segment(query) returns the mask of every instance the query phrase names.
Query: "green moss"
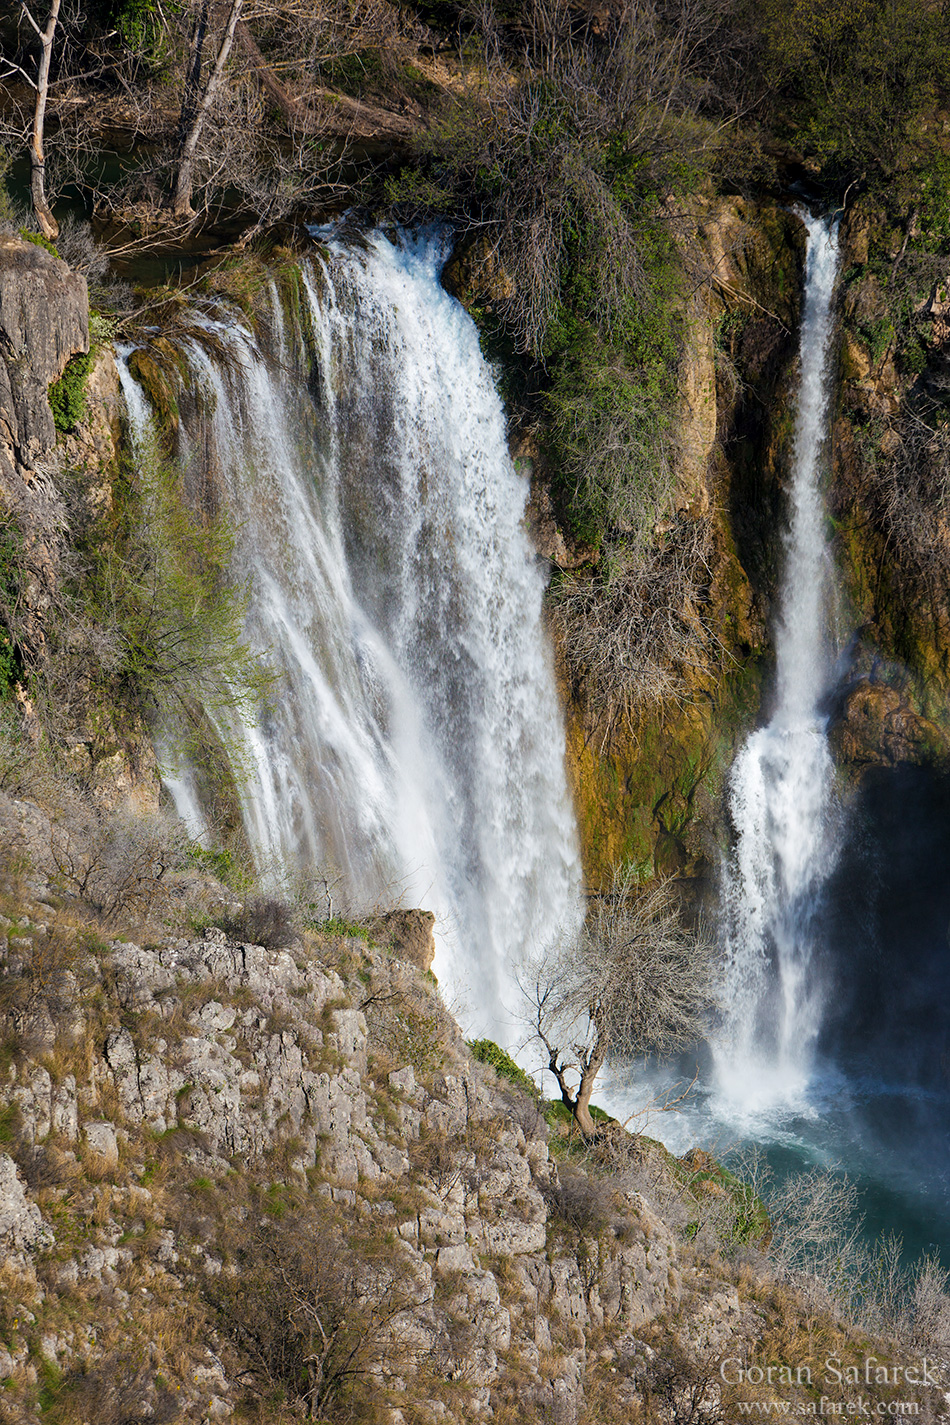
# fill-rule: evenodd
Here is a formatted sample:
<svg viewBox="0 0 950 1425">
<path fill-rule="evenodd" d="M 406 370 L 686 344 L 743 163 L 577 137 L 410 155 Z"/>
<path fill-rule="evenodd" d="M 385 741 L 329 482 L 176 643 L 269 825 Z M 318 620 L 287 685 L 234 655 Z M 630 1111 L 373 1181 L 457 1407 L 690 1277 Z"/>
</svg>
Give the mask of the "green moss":
<svg viewBox="0 0 950 1425">
<path fill-rule="evenodd" d="M 176 431 L 179 423 L 179 411 L 177 399 L 179 372 L 164 359 L 164 351 L 160 356 L 156 348 L 148 350 L 140 348 L 131 354 L 128 364 L 131 375 L 144 388 L 154 412 L 160 428 L 164 431 Z"/>
<path fill-rule="evenodd" d="M 25 240 L 43 249 L 59 260 L 60 255 L 57 249 L 53 243 L 43 235 L 22 226 L 19 230 L 19 235 Z"/>
<path fill-rule="evenodd" d="M 534 1082 L 520 1067 L 505 1050 L 492 1041 L 487 1039 L 466 1041 L 473 1057 L 480 1062 L 488 1064 L 500 1075 L 516 1085 L 533 1097 L 537 1097 L 537 1088 Z"/>
</svg>

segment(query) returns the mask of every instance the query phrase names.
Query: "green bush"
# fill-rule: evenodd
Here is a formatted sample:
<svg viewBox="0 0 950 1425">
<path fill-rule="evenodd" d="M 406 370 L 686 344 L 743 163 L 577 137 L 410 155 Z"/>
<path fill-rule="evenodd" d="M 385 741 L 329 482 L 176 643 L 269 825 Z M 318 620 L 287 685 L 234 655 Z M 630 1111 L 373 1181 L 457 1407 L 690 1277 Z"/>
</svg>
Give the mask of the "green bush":
<svg viewBox="0 0 950 1425">
<path fill-rule="evenodd" d="M 946 44 L 945 13 L 927 0 L 847 0 L 829 5 L 828 0 L 800 0 L 792 6 L 781 0 L 764 0 L 756 19 L 763 41 L 763 77 L 772 88 L 780 110 L 779 127 L 823 164 L 827 177 L 845 180 L 859 177 L 872 187 L 881 187 L 897 170 L 922 163 L 922 173 L 928 170 L 927 154 L 934 155 L 930 117 L 950 82 L 950 53 Z"/>
<path fill-rule="evenodd" d="M 94 349 L 86 353 L 75 356 L 68 361 L 62 376 L 49 387 L 48 398 L 57 431 L 64 433 L 72 433 L 85 415 L 87 379 L 94 360 Z"/>
<path fill-rule="evenodd" d="M 708 137 L 700 124 L 650 102 L 659 76 L 676 85 L 676 37 L 640 11 L 629 11 L 608 48 L 581 38 L 552 14 L 543 20 L 528 52 L 507 56 L 486 18 L 486 49 L 493 54 L 487 82 L 508 94 L 504 103 L 484 102 L 473 93 L 449 98 L 417 143 L 415 169 L 388 182 L 388 196 L 411 212 L 470 214 L 479 231 L 491 231 L 489 258 L 475 257 L 465 297 L 512 366 L 520 353 L 537 366 L 532 384 L 550 419 L 549 457 L 554 467 L 561 520 L 592 545 L 617 535 L 642 547 L 670 511 L 685 276 L 671 216 L 676 203 L 702 180 L 701 154 Z"/>
<path fill-rule="evenodd" d="M 37 246 L 42 248 L 58 259 L 60 255 L 54 243 L 41 234 L 25 227 L 20 227 L 19 234 L 23 239 Z"/>
<path fill-rule="evenodd" d="M 274 677 L 243 639 L 248 590 L 234 583 L 230 567 L 235 535 L 225 517 L 207 517 L 189 507 L 183 492 L 183 470 L 164 456 L 154 430 L 138 447 L 134 468 L 124 467 L 115 482 L 112 509 L 85 532 L 85 573 L 71 591 L 78 614 L 95 625 L 102 650 L 94 675 L 95 685 L 109 706 L 121 708 L 150 724 L 159 723 L 178 747 L 208 747 L 202 739 L 202 714 L 214 718 L 216 713 L 255 714 Z M 234 747 L 223 750 L 227 760 L 240 759 Z"/>
<path fill-rule="evenodd" d="M 538 1091 L 534 1082 L 520 1067 L 505 1050 L 489 1039 L 467 1040 L 468 1047 L 475 1059 L 492 1067 L 497 1074 L 513 1083 L 534 1098 L 538 1098 Z"/>
</svg>

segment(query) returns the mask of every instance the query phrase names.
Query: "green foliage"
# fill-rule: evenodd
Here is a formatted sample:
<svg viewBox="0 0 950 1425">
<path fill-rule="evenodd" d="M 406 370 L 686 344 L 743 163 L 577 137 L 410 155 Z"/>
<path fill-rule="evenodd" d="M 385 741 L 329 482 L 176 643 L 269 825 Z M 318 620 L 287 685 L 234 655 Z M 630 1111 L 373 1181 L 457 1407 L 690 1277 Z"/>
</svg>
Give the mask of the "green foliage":
<svg viewBox="0 0 950 1425">
<path fill-rule="evenodd" d="M 780 0 L 764 0 L 759 19 L 764 40 L 763 75 L 781 98 L 786 132 L 820 160 L 828 177 L 842 179 L 861 176 L 874 184 L 934 149 L 927 122 L 950 79 L 950 53 L 946 44 L 946 18 L 941 8 L 923 0 L 797 0 L 791 6 Z"/>
<path fill-rule="evenodd" d="M 222 847 L 206 848 L 194 843 L 189 849 L 187 858 L 190 865 L 197 870 L 212 876 L 228 887 L 240 893 L 248 889 L 248 870 L 245 862 L 232 847 Z"/>
<path fill-rule="evenodd" d="M 161 6 L 153 0 L 117 0 L 111 7 L 110 20 L 122 43 L 136 58 L 148 75 L 157 75 L 166 67 L 172 56 L 172 41 L 169 26 L 162 13 Z"/>
<path fill-rule="evenodd" d="M 19 234 L 23 239 L 43 249 L 58 259 L 60 255 L 54 243 L 41 234 L 25 227 L 20 227 Z"/>
<path fill-rule="evenodd" d="M 520 1067 L 505 1050 L 489 1039 L 467 1040 L 469 1049 L 476 1060 L 489 1065 L 502 1077 L 507 1079 L 533 1097 L 537 1097 L 537 1088 L 534 1082 Z"/>
<path fill-rule="evenodd" d="M 0 698 L 6 698 L 19 677 L 19 662 L 15 646 L 9 634 L 4 630 L 0 630 Z"/>
<path fill-rule="evenodd" d="M 92 349 L 88 353 L 76 355 L 68 362 L 61 377 L 49 387 L 48 398 L 57 431 L 64 433 L 72 433 L 85 415 L 87 379 L 94 360 L 94 353 Z"/>
<path fill-rule="evenodd" d="M 696 1153 L 677 1163 L 676 1170 L 694 1198 L 700 1199 L 709 1194 L 723 1194 L 730 1200 L 734 1213 L 729 1229 L 730 1240 L 737 1245 L 764 1247 L 771 1238 L 772 1226 L 766 1205 L 751 1186 L 743 1181 L 707 1154 Z M 700 1225 L 698 1221 L 687 1225 L 687 1236 L 693 1236 Z"/>
<path fill-rule="evenodd" d="M 894 327 L 889 317 L 885 316 L 869 323 L 861 329 L 861 334 L 868 348 L 872 363 L 876 366 L 882 362 L 890 348 L 895 336 Z"/>
<path fill-rule="evenodd" d="M 476 257 L 465 299 L 511 367 L 519 352 L 539 363 L 550 426 L 550 449 L 563 521 L 592 545 L 617 535 L 641 547 L 669 512 L 673 483 L 673 432 L 679 366 L 684 267 L 669 218 L 676 200 L 695 190 L 704 174 L 705 129 L 693 119 L 656 109 L 648 99 L 659 73 L 674 81 L 673 37 L 630 11 L 609 53 L 581 41 L 547 18 L 523 65 L 496 63 L 488 81 L 510 92 L 505 103 L 483 103 L 472 92 L 451 98 L 416 143 L 417 168 L 389 182 L 388 197 L 406 204 L 411 213 L 469 212 L 480 226 L 491 223 L 491 258 Z"/>
<path fill-rule="evenodd" d="M 309 925 L 320 934 L 345 938 L 356 938 L 371 944 L 372 936 L 370 929 L 364 924 L 338 916 L 333 916 L 326 919 L 309 921 Z"/>
<path fill-rule="evenodd" d="M 120 474 L 112 514 L 87 532 L 87 576 L 75 593 L 103 633 L 109 650 L 98 668 L 99 685 L 111 702 L 164 727 L 180 746 L 204 745 L 199 711 L 209 716 L 257 711 L 274 678 L 247 645 L 242 636 L 248 591 L 233 584 L 230 569 L 235 534 L 224 517 L 206 517 L 187 506 L 182 487 L 182 470 L 164 457 L 154 430 L 140 446 L 135 469 Z"/>
<path fill-rule="evenodd" d="M 931 154 L 917 179 L 917 201 L 919 220 L 922 234 L 933 243 L 945 244 L 950 234 L 950 153 Z"/>
<path fill-rule="evenodd" d="M 116 335 L 117 319 L 114 314 L 102 311 L 95 308 L 90 308 L 89 315 L 89 332 L 91 349 L 112 341 Z"/>
</svg>

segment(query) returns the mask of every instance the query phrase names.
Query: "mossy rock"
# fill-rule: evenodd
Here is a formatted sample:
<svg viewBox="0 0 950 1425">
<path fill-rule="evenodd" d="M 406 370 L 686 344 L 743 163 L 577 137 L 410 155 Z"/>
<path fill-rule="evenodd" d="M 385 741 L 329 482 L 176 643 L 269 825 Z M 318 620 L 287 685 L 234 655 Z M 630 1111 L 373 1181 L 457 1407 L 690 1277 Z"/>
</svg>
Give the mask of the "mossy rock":
<svg viewBox="0 0 950 1425">
<path fill-rule="evenodd" d="M 131 374 L 144 389 L 152 407 L 160 428 L 164 431 L 177 432 L 179 421 L 178 395 L 180 374 L 176 362 L 164 359 L 157 343 L 148 349 L 138 348 L 131 355 L 128 362 Z"/>
</svg>

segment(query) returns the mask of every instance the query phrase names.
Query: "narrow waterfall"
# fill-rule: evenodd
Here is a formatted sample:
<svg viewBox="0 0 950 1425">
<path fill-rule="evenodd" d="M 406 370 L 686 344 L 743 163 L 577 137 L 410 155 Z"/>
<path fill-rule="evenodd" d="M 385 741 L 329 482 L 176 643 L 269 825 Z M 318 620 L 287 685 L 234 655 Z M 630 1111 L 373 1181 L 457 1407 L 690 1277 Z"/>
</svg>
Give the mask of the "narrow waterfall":
<svg viewBox="0 0 950 1425">
<path fill-rule="evenodd" d="M 805 215 L 808 237 L 805 299 L 800 341 L 800 378 L 789 498 L 790 517 L 784 543 L 784 577 L 775 640 L 777 661 L 775 707 L 769 724 L 751 734 L 738 754 L 730 776 L 729 806 L 736 837 L 733 856 L 723 875 L 727 966 L 726 1021 L 713 1047 L 719 1088 L 726 1099 L 747 1110 L 797 1100 L 806 1086 L 822 1010 L 822 988 L 816 933 L 823 884 L 835 865 L 836 815 L 832 762 L 821 705 L 832 671 L 829 608 L 832 584 L 821 491 L 821 458 L 827 435 L 830 386 L 828 366 L 833 329 L 832 304 L 838 258 L 835 228 L 827 222 Z"/>
<path fill-rule="evenodd" d="M 398 246 L 377 235 L 357 248 L 332 240 L 301 268 L 296 304 L 281 305 L 276 288 L 255 336 L 229 312 L 203 316 L 214 342 L 191 341 L 184 353 L 210 414 L 201 430 L 185 429 L 181 446 L 209 451 L 238 533 L 235 572 L 252 577 L 247 636 L 282 673 L 277 695 L 253 725 L 229 729 L 243 746 L 242 815 L 258 866 L 332 880 L 338 900 L 359 908 L 398 899 L 436 912 L 437 973 L 461 1002 L 463 1020 L 506 1041 L 514 1037 L 512 975 L 518 958 L 575 922 L 580 904 L 579 853 L 564 769 L 564 738 L 542 613 L 544 575 L 523 526 L 527 481 L 510 460 L 502 405 L 470 317 L 439 285 L 442 248 L 435 240 Z M 194 824 L 194 783 L 181 766 L 170 769 L 170 789 Z M 126 368 L 122 376 L 133 424 L 143 416 L 142 396 Z"/>
</svg>

